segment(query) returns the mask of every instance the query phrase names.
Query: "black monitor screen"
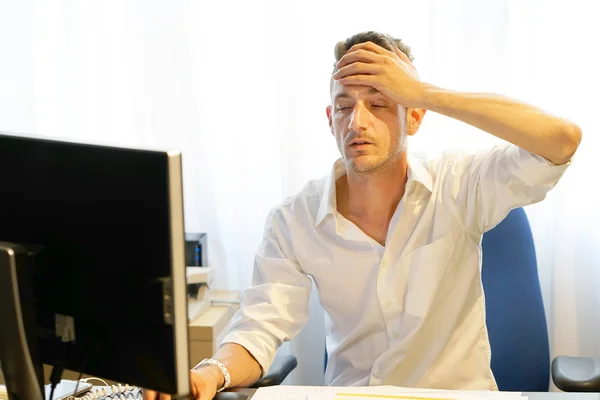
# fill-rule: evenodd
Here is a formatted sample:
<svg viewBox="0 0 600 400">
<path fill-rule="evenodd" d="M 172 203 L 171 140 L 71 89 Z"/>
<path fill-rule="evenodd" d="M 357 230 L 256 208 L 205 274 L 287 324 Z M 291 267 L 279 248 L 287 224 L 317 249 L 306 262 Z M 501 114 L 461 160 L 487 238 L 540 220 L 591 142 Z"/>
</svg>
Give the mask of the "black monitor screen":
<svg viewBox="0 0 600 400">
<path fill-rule="evenodd" d="M 173 246 L 173 235 L 181 238 L 181 258 L 183 258 L 183 227 L 173 234 L 173 218 L 182 226 L 182 215 L 172 215 L 172 201 L 182 202 L 180 197 L 173 199 L 169 165 L 174 162 L 167 152 L 129 149 L 0 135 L 0 241 L 42 246 L 43 250 L 33 278 L 41 358 L 45 364 L 53 364 L 59 359 L 66 360 L 65 368 L 136 385 L 146 385 L 170 393 L 175 393 L 176 369 L 176 352 L 174 327 L 165 308 L 164 295 L 172 295 L 172 269 L 185 269 L 184 263 L 173 265 L 173 254 L 180 249 Z M 73 318 L 76 342 L 60 346 L 56 331 L 57 316 Z M 181 160 L 178 154 L 174 161 L 179 169 Z"/>
</svg>

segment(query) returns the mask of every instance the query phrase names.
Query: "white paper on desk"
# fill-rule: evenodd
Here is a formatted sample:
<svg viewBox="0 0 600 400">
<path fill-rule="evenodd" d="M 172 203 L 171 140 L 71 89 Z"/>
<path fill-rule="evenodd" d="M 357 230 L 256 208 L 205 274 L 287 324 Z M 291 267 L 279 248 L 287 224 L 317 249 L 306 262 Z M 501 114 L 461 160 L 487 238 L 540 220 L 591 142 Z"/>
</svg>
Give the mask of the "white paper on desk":
<svg viewBox="0 0 600 400">
<path fill-rule="evenodd" d="M 374 400 L 392 400 L 404 397 L 431 399 L 477 400 L 528 400 L 519 392 L 467 391 L 408 388 L 392 386 L 342 387 L 312 386 L 272 386 L 258 389 L 252 400 Z"/>
<path fill-rule="evenodd" d="M 522 395 L 522 392 L 506 392 L 494 391 L 490 391 L 489 394 L 489 399 L 492 400 L 520 400 L 518 399 L 526 400 L 529 398 L 528 397 Z"/>
</svg>

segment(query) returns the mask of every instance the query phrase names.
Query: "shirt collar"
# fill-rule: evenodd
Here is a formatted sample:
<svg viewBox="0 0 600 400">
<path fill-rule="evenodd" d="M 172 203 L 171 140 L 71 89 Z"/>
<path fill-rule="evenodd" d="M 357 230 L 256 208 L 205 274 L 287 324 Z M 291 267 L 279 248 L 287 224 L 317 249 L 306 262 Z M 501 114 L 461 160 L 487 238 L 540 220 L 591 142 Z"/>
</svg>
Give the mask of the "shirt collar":
<svg viewBox="0 0 600 400">
<path fill-rule="evenodd" d="M 316 216 L 314 227 L 316 228 L 324 220 L 327 215 L 331 214 L 335 214 L 337 206 L 336 191 L 336 180 L 346 173 L 343 159 L 339 158 L 335 162 L 332 167 L 330 172 L 326 178 L 324 189 Z M 409 154 L 408 157 L 408 178 L 406 186 L 406 193 L 410 192 L 415 183 L 419 183 L 430 192 L 432 191 L 432 178 L 431 174 L 427 168 L 423 157 Z"/>
<path fill-rule="evenodd" d="M 411 189 L 411 185 L 415 183 L 419 183 L 423 186 L 431 193 L 433 189 L 433 179 L 431 174 L 427 166 L 427 163 L 424 155 L 420 154 L 408 154 L 408 175 L 407 188 Z"/>
</svg>

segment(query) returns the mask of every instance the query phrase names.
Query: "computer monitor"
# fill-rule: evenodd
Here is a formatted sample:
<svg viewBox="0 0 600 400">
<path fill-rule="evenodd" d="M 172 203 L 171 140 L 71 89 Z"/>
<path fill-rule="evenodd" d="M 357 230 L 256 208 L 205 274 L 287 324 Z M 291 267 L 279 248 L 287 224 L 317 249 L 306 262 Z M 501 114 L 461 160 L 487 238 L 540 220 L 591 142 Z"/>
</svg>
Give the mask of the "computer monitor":
<svg viewBox="0 0 600 400">
<path fill-rule="evenodd" d="M 0 361 L 8 390 L 29 400 L 44 399 L 41 363 L 171 394 L 186 395 L 190 392 L 185 265 L 181 154 L 177 152 L 142 150 L 36 138 L 0 133 L 0 281 L 0 313 L 2 317 L 0 332 Z"/>
</svg>

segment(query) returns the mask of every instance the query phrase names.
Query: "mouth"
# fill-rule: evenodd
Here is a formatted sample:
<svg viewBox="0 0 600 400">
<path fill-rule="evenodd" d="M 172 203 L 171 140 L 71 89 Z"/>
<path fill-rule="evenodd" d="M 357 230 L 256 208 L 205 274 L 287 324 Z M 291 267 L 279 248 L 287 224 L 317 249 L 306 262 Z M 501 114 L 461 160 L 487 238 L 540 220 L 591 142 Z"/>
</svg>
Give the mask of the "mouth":
<svg viewBox="0 0 600 400">
<path fill-rule="evenodd" d="M 373 143 L 371 142 L 366 140 L 360 139 L 356 139 L 352 141 L 351 140 L 350 147 L 356 147 L 361 146 L 370 145 Z"/>
</svg>

